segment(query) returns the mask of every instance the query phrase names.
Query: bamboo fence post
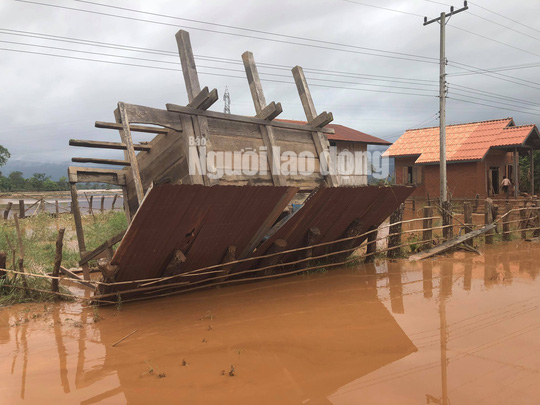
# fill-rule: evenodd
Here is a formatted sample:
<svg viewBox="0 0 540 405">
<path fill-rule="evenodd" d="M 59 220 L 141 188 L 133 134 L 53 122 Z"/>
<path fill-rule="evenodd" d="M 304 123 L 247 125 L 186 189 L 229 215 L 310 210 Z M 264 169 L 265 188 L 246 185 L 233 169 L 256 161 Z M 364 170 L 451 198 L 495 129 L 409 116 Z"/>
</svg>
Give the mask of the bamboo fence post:
<svg viewBox="0 0 540 405">
<path fill-rule="evenodd" d="M 535 212 L 534 224 L 533 237 L 537 237 L 540 236 L 540 209 L 538 206 L 538 200 L 535 199 L 534 206 L 534 214 Z"/>
<path fill-rule="evenodd" d="M 7 269 L 7 255 L 5 252 L 1 251 L 0 252 L 0 269 Z M 0 279 L 6 278 L 6 271 L 2 270 L 0 270 Z"/>
<path fill-rule="evenodd" d="M 471 203 L 467 201 L 465 201 L 463 206 L 464 212 L 464 222 L 466 226 L 464 228 L 464 233 L 468 233 L 472 231 L 473 220 L 472 217 L 473 209 Z M 473 245 L 473 241 L 474 240 L 470 239 L 464 242 L 464 243 L 472 247 Z"/>
<path fill-rule="evenodd" d="M 53 277 L 59 277 L 59 272 L 62 260 L 63 239 L 65 230 L 65 228 L 60 228 L 58 234 L 56 242 L 56 250 L 54 266 L 53 271 Z M 59 290 L 59 280 L 56 278 L 52 280 L 52 291 L 58 294 Z"/>
<path fill-rule="evenodd" d="M 452 212 L 452 205 L 451 201 L 445 201 L 441 203 L 442 211 L 442 220 L 444 228 L 443 229 L 443 236 L 445 240 L 453 239 L 453 228 L 452 221 L 453 223 Z"/>
<path fill-rule="evenodd" d="M 389 229 L 388 246 L 387 257 L 391 258 L 395 258 L 401 255 L 401 248 L 398 247 L 401 245 L 401 236 L 402 226 L 401 222 L 403 217 L 404 204 L 403 203 L 390 215 L 390 223 L 392 224 Z"/>
<path fill-rule="evenodd" d="M 89 203 L 88 212 L 89 214 L 93 215 L 93 195 L 91 195 L 89 199 Z"/>
<path fill-rule="evenodd" d="M 24 219 L 26 217 L 25 210 L 25 204 L 24 200 L 19 200 L 19 215 L 20 219 Z"/>
<path fill-rule="evenodd" d="M 101 197 L 100 206 L 100 212 L 103 213 L 104 211 L 104 206 L 105 196 L 103 196 Z"/>
<path fill-rule="evenodd" d="M 7 220 L 9 216 L 9 213 L 12 207 L 12 202 L 8 202 L 5 209 L 4 214 L 4 220 Z"/>
<path fill-rule="evenodd" d="M 19 247 L 19 259 L 18 263 L 19 271 L 22 273 L 24 273 L 24 250 L 22 236 L 19 221 L 17 214 L 14 214 L 14 217 L 17 234 Z M 25 275 L 23 274 L 21 276 L 23 281 L 23 285 L 25 289 L 29 288 L 28 287 Z M 26 290 L 26 294 L 28 294 L 28 291 Z"/>
<path fill-rule="evenodd" d="M 430 248 L 432 244 L 433 236 L 432 228 L 433 222 L 432 215 L 433 217 L 433 207 L 429 206 L 425 206 L 423 209 L 423 217 L 424 217 L 422 222 L 423 232 L 422 238 L 424 247 Z"/>
<path fill-rule="evenodd" d="M 508 203 L 506 203 L 505 208 L 505 215 L 503 219 L 503 231 L 502 235 L 504 241 L 510 241 L 511 237 L 510 232 L 510 226 L 509 222 L 510 218 L 511 205 Z"/>
<path fill-rule="evenodd" d="M 55 209 L 56 215 L 58 218 L 59 214 L 59 201 L 57 200 L 55 200 Z"/>
<path fill-rule="evenodd" d="M 521 239 L 525 240 L 527 237 L 527 233 L 526 228 L 527 226 L 526 211 L 523 207 L 520 211 L 520 221 L 521 235 Z"/>
<path fill-rule="evenodd" d="M 377 239 L 378 229 L 372 226 L 370 229 L 373 232 L 369 232 L 368 237 L 365 262 L 372 262 L 376 253 L 377 247 L 376 243 Z"/>
<path fill-rule="evenodd" d="M 115 207 L 115 204 L 117 200 L 118 196 L 118 194 L 115 194 L 113 198 L 111 209 L 111 211 L 114 211 Z"/>
<path fill-rule="evenodd" d="M 491 202 L 487 200 L 486 199 L 484 206 L 484 210 L 485 224 L 486 226 L 492 223 L 493 223 L 493 217 L 492 210 L 493 206 Z M 492 244 L 493 242 L 493 230 L 490 230 L 485 233 L 485 243 L 488 244 Z"/>
</svg>

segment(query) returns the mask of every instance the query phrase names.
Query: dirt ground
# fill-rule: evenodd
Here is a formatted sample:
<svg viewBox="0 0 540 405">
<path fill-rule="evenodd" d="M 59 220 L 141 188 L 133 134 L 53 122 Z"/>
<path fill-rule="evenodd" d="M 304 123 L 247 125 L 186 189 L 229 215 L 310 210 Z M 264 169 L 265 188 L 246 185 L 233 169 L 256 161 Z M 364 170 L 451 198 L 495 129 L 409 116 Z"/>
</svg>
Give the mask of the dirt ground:
<svg viewBox="0 0 540 405">
<path fill-rule="evenodd" d="M 7 404 L 329 404 L 419 404 L 427 402 L 445 404 L 537 404 L 540 397 L 540 245 L 536 242 L 515 241 L 486 247 L 482 256 L 462 252 L 418 263 L 379 260 L 375 263 L 283 279 L 210 290 L 96 310 L 71 303 L 21 305 L 0 310 L 0 402 Z M 114 343 L 136 330 L 133 334 L 113 347 Z"/>
</svg>

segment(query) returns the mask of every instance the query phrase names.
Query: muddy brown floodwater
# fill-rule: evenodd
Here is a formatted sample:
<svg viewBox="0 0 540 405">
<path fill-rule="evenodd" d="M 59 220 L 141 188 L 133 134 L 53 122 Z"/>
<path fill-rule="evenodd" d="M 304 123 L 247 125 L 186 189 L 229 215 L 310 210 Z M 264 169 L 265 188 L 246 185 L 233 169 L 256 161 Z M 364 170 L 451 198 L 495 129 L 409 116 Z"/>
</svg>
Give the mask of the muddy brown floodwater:
<svg viewBox="0 0 540 405">
<path fill-rule="evenodd" d="M 540 404 L 540 244 L 518 241 L 487 247 L 482 257 L 463 252 L 418 263 L 384 261 L 326 272 L 211 290 L 167 298 L 95 310 L 72 303 L 22 305 L 0 309 L 0 404 L 251 404 L 424 404 Z M 114 343 L 135 330 L 139 330 L 114 347 Z"/>
</svg>

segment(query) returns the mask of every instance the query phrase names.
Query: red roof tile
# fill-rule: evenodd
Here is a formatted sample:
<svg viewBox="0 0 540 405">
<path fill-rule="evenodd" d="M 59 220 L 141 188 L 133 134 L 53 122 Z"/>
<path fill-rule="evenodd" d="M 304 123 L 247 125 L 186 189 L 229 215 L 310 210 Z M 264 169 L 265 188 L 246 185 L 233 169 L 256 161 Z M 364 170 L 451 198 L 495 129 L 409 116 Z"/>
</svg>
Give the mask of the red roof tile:
<svg viewBox="0 0 540 405">
<path fill-rule="evenodd" d="M 391 145 L 391 142 L 387 141 L 351 128 L 342 125 L 336 124 L 328 124 L 325 128 L 330 128 L 335 130 L 335 134 L 326 134 L 329 140 L 339 141 L 360 142 L 377 145 Z M 306 124 L 306 121 L 288 120 L 279 119 L 275 121 L 277 121 L 301 124 Z"/>
<path fill-rule="evenodd" d="M 491 147 L 512 146 L 522 146 L 533 130 L 537 130 L 535 125 L 513 126 L 513 118 L 504 119 L 446 126 L 446 135 L 447 161 L 461 161 L 482 160 Z M 391 157 L 418 156 L 416 163 L 439 163 L 439 127 L 428 128 L 407 130 L 383 155 Z"/>
</svg>

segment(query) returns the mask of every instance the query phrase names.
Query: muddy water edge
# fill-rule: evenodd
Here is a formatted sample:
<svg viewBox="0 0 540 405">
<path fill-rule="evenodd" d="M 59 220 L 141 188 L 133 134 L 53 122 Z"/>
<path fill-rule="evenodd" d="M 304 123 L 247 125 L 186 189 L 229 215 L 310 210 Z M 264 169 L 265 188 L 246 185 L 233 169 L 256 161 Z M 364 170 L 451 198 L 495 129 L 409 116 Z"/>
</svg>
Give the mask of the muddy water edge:
<svg viewBox="0 0 540 405">
<path fill-rule="evenodd" d="M 536 242 L 515 241 L 486 247 L 482 256 L 459 252 L 418 263 L 379 260 L 370 264 L 171 297 L 96 309 L 73 303 L 19 305 L 0 309 L 0 403 L 5 404 L 348 404 L 417 404 L 432 401 L 442 404 L 537 404 L 540 397 L 540 245 Z M 113 347 L 117 341 L 135 331 L 130 336 Z"/>
</svg>

